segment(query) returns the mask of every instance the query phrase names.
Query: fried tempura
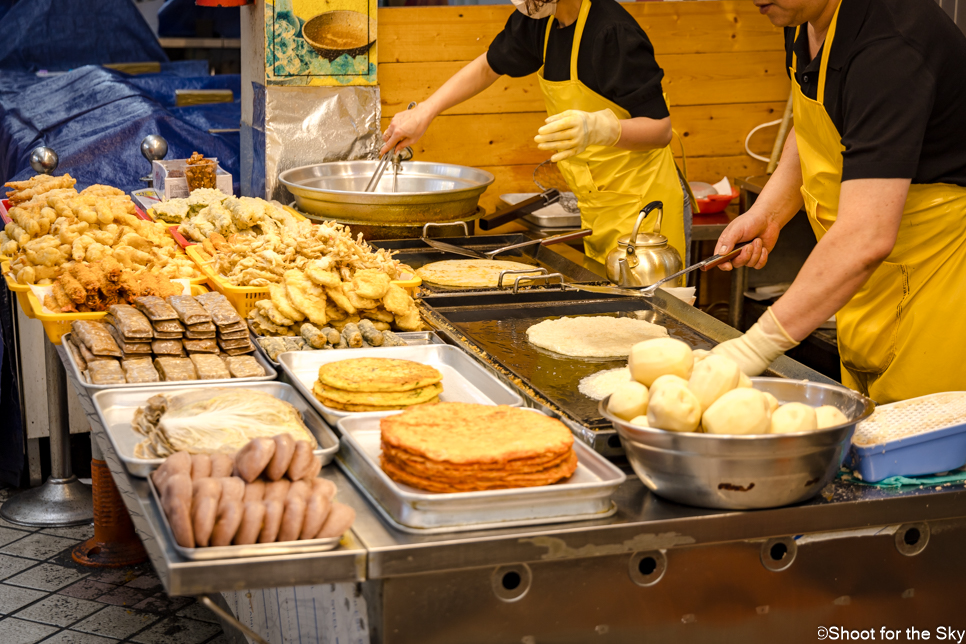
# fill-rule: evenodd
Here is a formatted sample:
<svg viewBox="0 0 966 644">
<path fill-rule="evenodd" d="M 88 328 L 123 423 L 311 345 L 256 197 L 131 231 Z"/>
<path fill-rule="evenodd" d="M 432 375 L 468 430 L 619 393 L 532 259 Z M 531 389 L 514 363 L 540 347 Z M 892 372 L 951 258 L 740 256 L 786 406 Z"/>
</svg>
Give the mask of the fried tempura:
<svg viewBox="0 0 966 644">
<path fill-rule="evenodd" d="M 75 304 L 79 304 L 84 303 L 87 298 L 87 290 L 82 286 L 80 282 L 69 273 L 65 273 L 55 284 L 55 288 L 59 286 L 61 292 Z M 61 298 L 57 298 L 59 302 Z M 64 308 L 62 304 L 60 308 Z"/>
</svg>

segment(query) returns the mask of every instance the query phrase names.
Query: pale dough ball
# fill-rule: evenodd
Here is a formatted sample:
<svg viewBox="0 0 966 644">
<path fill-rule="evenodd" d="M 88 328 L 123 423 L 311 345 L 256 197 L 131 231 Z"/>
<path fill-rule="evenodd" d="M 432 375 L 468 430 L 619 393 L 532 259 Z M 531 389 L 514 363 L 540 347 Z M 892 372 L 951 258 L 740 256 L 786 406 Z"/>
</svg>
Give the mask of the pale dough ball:
<svg viewBox="0 0 966 644">
<path fill-rule="evenodd" d="M 631 425 L 642 427 L 649 427 L 647 415 L 642 415 L 634 418 L 629 421 Z"/>
<path fill-rule="evenodd" d="M 700 401 L 689 389 L 685 380 L 675 375 L 658 379 L 651 388 L 647 416 L 649 426 L 670 431 L 685 432 L 695 432 L 701 419 L 701 412 Z"/>
<path fill-rule="evenodd" d="M 645 414 L 647 410 L 649 396 L 647 387 L 635 381 L 629 381 L 619 385 L 611 396 L 608 403 L 608 411 L 620 418 L 628 421 L 637 416 Z"/>
<path fill-rule="evenodd" d="M 740 388 L 752 388 L 753 384 L 749 377 L 743 373 L 740 373 L 739 377 L 739 381 L 737 387 Z"/>
<path fill-rule="evenodd" d="M 824 405 L 815 410 L 818 429 L 822 429 L 836 426 L 844 424 L 848 422 L 847 416 L 836 407 L 828 405 Z"/>
<path fill-rule="evenodd" d="M 701 403 L 702 410 L 705 410 L 722 395 L 736 387 L 739 379 L 740 370 L 734 361 L 726 357 L 713 354 L 709 354 L 694 366 L 688 385 L 690 390 L 695 394 Z"/>
<path fill-rule="evenodd" d="M 691 349 L 685 342 L 671 338 L 656 338 L 638 343 L 633 346 L 629 355 L 628 366 L 632 376 L 635 380 L 649 387 L 658 377 L 668 374 L 674 374 L 686 379 L 690 377 L 694 360 Z"/>
<path fill-rule="evenodd" d="M 770 426 L 769 419 L 770 415 L 768 402 L 763 393 L 752 388 L 738 388 L 725 393 L 706 410 L 701 422 L 708 434 L 763 434 L 768 432 Z"/>
<path fill-rule="evenodd" d="M 693 362 L 695 366 L 703 360 L 713 354 L 707 350 L 698 349 L 692 350 Z"/>
<path fill-rule="evenodd" d="M 672 374 L 668 374 L 657 377 L 649 388 L 652 393 L 655 387 L 659 387 L 662 383 L 671 382 L 681 383 L 687 387 L 688 381 L 680 376 Z"/>
<path fill-rule="evenodd" d="M 770 408 L 770 413 L 774 414 L 773 413 L 779 408 L 780 404 L 776 397 L 770 393 L 764 391 L 763 394 L 766 398 L 769 404 Z"/>
<path fill-rule="evenodd" d="M 792 402 L 781 406 L 771 415 L 770 433 L 779 434 L 797 433 L 815 431 L 817 428 L 816 413 L 814 408 L 803 403 Z"/>
</svg>

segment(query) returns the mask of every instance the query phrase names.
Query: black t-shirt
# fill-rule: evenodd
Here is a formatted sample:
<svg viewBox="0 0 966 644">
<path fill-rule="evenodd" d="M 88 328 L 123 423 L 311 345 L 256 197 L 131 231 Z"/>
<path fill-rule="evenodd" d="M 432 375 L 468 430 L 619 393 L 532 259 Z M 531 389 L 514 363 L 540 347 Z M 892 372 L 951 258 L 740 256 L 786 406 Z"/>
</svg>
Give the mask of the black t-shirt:
<svg viewBox="0 0 966 644">
<path fill-rule="evenodd" d="M 844 144 L 842 179 L 885 178 L 911 178 L 914 184 L 948 183 L 966 187 L 966 37 L 934 0 L 842 0 L 826 73 L 824 105 Z M 792 50 L 797 55 L 799 72 L 795 75 L 805 95 L 816 101 L 822 50 L 809 62 L 807 25 L 803 25 L 796 42 L 794 28 L 785 28 L 787 67 L 792 67 Z"/>
<path fill-rule="evenodd" d="M 655 60 L 653 47 L 646 34 L 633 17 L 614 0 L 593 0 L 581 39 L 577 63 L 578 79 L 594 91 L 627 110 L 632 116 L 662 119 L 669 116 L 661 88 L 663 71 Z M 487 53 L 487 62 L 496 73 L 513 77 L 523 77 L 538 71 L 543 63 L 544 42 L 548 21 L 555 18 L 532 19 L 519 11 L 513 11 L 503 31 L 495 37 Z M 570 81 L 570 61 L 577 21 L 562 29 L 556 21 L 549 38 L 544 76 L 549 81 Z"/>
</svg>

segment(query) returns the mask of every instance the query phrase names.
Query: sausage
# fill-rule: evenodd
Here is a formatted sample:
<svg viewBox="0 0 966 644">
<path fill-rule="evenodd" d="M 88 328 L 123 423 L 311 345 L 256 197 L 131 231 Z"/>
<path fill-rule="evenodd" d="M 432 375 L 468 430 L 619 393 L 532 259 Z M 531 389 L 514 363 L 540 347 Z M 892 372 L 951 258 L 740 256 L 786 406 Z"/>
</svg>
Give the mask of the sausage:
<svg viewBox="0 0 966 644">
<path fill-rule="evenodd" d="M 311 485 L 305 481 L 296 481 L 291 484 L 286 495 L 286 500 L 297 497 L 300 498 L 303 502 L 307 503 L 312 491 Z"/>
<path fill-rule="evenodd" d="M 224 495 L 219 505 L 217 519 L 211 535 L 210 542 L 211 546 L 229 546 L 238 531 L 242 521 L 244 512 L 244 506 L 240 500 L 225 498 Z"/>
<path fill-rule="evenodd" d="M 191 548 L 195 548 L 195 541 L 192 523 L 190 513 L 188 507 L 182 500 L 174 496 L 162 502 L 162 508 L 166 515 L 174 537 L 176 542 L 182 547 Z"/>
<path fill-rule="evenodd" d="M 282 504 L 287 497 L 291 482 L 285 479 L 272 482 L 265 484 L 264 501 L 274 500 Z"/>
<path fill-rule="evenodd" d="M 258 543 L 272 543 L 276 541 L 281 525 L 284 510 L 284 506 L 282 502 L 274 500 L 267 500 L 264 502 L 265 510 L 265 514 L 263 526 L 258 538 Z"/>
<path fill-rule="evenodd" d="M 242 521 L 233 541 L 234 545 L 250 545 L 256 543 L 258 537 L 262 529 L 266 509 L 264 504 L 259 500 L 257 501 L 246 501 L 243 505 L 243 514 Z"/>
<path fill-rule="evenodd" d="M 211 462 L 211 476 L 214 478 L 228 477 L 232 475 L 234 464 L 233 457 L 226 454 L 217 453 L 210 456 Z"/>
<path fill-rule="evenodd" d="M 295 451 L 295 441 L 290 434 L 285 433 L 274 436 L 272 440 L 275 442 L 276 446 L 275 452 L 270 462 L 264 472 L 264 474 L 270 481 L 276 481 L 282 478 L 288 469 Z"/>
<path fill-rule="evenodd" d="M 334 502 L 328 515 L 321 529 L 315 538 L 327 538 L 340 537 L 345 531 L 349 529 L 354 521 L 355 515 L 355 511 L 349 506 L 338 502 Z"/>
<path fill-rule="evenodd" d="M 168 477 L 164 482 L 164 484 L 159 490 L 163 504 L 171 499 L 177 499 L 190 509 L 191 505 L 193 486 L 188 474 L 184 473 L 179 473 Z"/>
<path fill-rule="evenodd" d="M 192 511 L 192 524 L 194 531 L 196 545 L 200 547 L 205 547 L 209 545 L 209 540 L 215 524 L 218 504 L 218 499 L 211 496 L 202 496 L 196 499 Z"/>
<path fill-rule="evenodd" d="M 295 445 L 295 450 L 287 472 L 288 476 L 293 482 L 304 478 L 311 468 L 313 464 L 312 460 L 313 454 L 313 446 L 307 441 L 297 441 Z"/>
<path fill-rule="evenodd" d="M 286 501 L 280 529 L 276 540 L 280 542 L 297 540 L 301 532 L 306 512 L 306 501 L 301 497 L 296 495 L 289 497 Z"/>
<path fill-rule="evenodd" d="M 312 482 L 312 486 L 313 494 L 322 489 L 324 495 L 327 500 L 332 501 L 336 495 L 337 489 L 335 484 L 330 480 L 323 478 L 315 478 Z"/>
<path fill-rule="evenodd" d="M 321 489 L 312 493 L 309 499 L 299 539 L 312 539 L 319 533 L 329 513 L 331 505 L 329 500 L 326 496 L 324 491 Z"/>
<path fill-rule="evenodd" d="M 183 452 L 177 452 L 166 458 L 162 464 L 152 473 L 152 477 L 156 486 L 159 490 L 163 487 L 164 481 L 169 477 L 178 473 L 184 473 L 190 476 L 191 462 L 191 454 Z"/>
<path fill-rule="evenodd" d="M 246 486 L 244 481 L 237 477 L 224 477 L 216 479 L 221 485 L 221 497 L 222 501 L 226 500 L 242 502 L 245 496 Z"/>
<path fill-rule="evenodd" d="M 196 480 L 213 476 L 212 475 L 212 464 L 210 456 L 207 454 L 195 454 L 191 456 L 191 476 L 192 480 Z"/>
<path fill-rule="evenodd" d="M 303 477 L 306 480 L 315 480 L 319 475 L 323 466 L 321 458 L 317 455 L 313 453 L 312 456 L 312 460 L 309 468 Z"/>
<path fill-rule="evenodd" d="M 275 452 L 276 444 L 271 438 L 261 437 L 252 440 L 235 454 L 235 467 L 238 474 L 241 478 L 250 483 L 260 476 L 271 461 Z"/>
<path fill-rule="evenodd" d="M 243 499 L 244 502 L 255 501 L 261 502 L 264 498 L 265 488 L 266 487 L 264 482 L 259 480 L 254 481 L 254 482 L 246 484 Z"/>
</svg>

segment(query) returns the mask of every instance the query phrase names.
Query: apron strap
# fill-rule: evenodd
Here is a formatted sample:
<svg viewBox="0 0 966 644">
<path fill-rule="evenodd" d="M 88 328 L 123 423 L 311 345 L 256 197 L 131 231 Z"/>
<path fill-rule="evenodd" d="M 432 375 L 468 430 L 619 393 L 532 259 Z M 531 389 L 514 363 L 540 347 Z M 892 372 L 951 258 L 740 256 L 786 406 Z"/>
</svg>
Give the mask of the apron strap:
<svg viewBox="0 0 966 644">
<path fill-rule="evenodd" d="M 833 42 L 837 24 L 837 20 L 842 4 L 841 0 L 835 11 L 827 33 L 823 49 L 818 81 L 817 98 L 818 103 L 824 105 L 824 99 L 826 75 L 828 61 Z"/>
<path fill-rule="evenodd" d="M 545 33 L 545 36 L 543 48 L 543 63 L 545 66 L 546 57 L 546 53 L 550 35 L 553 25 L 556 19 L 553 15 L 548 19 L 547 26 Z"/>
<path fill-rule="evenodd" d="M 577 20 L 572 48 L 570 66 L 570 81 L 578 81 L 578 77 L 577 72 L 578 68 L 577 64 L 580 44 L 586 21 L 591 5 L 591 0 L 583 0 L 580 7 Z"/>
</svg>

